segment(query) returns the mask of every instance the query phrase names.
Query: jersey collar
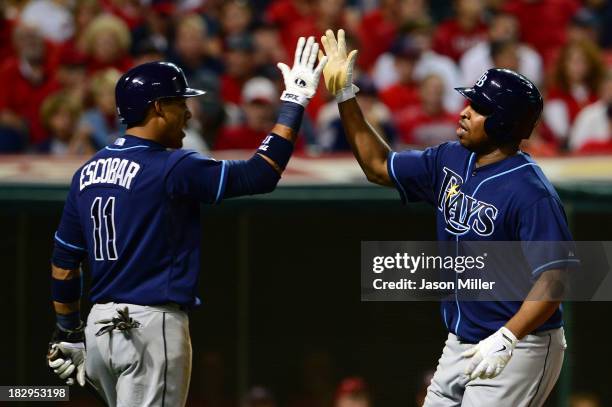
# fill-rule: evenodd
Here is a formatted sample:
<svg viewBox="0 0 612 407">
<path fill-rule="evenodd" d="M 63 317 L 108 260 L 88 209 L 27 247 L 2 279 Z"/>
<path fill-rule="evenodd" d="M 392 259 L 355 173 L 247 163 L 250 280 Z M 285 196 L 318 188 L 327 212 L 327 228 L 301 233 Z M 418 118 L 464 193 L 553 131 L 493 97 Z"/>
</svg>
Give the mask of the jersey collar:
<svg viewBox="0 0 612 407">
<path fill-rule="evenodd" d="M 479 173 L 484 172 L 497 171 L 502 170 L 502 171 L 507 169 L 524 163 L 530 161 L 526 154 L 519 150 L 516 154 L 505 158 L 505 159 L 488 164 L 483 166 L 477 167 L 474 164 L 473 170 Z"/>
<path fill-rule="evenodd" d="M 139 137 L 127 134 L 117 139 L 114 143 L 113 143 L 111 147 L 120 149 L 123 148 L 132 147 L 140 145 L 149 147 L 154 148 L 166 149 L 166 147 L 161 144 L 156 142 L 152 140 Z"/>
</svg>

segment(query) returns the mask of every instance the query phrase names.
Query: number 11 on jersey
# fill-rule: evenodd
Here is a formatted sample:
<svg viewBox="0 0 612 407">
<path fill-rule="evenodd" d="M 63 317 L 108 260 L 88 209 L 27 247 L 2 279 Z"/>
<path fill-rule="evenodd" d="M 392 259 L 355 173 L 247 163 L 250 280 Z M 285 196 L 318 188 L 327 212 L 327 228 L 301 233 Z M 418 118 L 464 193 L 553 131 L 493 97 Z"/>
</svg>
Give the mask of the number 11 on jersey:
<svg viewBox="0 0 612 407">
<path fill-rule="evenodd" d="M 102 206 L 103 197 L 96 197 L 91 206 L 91 210 L 90 214 L 93 221 L 93 236 L 95 260 L 100 261 L 105 260 L 102 247 L 103 235 L 103 225 L 106 231 L 105 235 L 106 239 L 105 244 L 107 260 L 117 260 L 116 239 L 115 223 L 114 219 L 115 209 L 115 197 L 109 197 Z"/>
</svg>

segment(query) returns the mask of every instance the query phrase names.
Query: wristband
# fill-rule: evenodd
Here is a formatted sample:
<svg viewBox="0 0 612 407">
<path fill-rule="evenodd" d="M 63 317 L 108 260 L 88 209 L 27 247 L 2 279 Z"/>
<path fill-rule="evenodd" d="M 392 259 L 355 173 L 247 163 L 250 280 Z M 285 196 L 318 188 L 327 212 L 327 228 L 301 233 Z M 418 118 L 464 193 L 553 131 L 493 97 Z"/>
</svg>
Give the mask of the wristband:
<svg viewBox="0 0 612 407">
<path fill-rule="evenodd" d="M 297 93 L 289 92 L 286 89 L 282 94 L 280 98 L 282 101 L 300 105 L 305 108 L 308 104 L 310 100 L 309 98 L 303 95 Z"/>
<path fill-rule="evenodd" d="M 355 98 L 355 94 L 359 91 L 359 87 L 355 86 L 357 85 L 352 84 L 350 87 L 344 88 L 337 92 L 335 96 L 337 103 L 341 103 L 350 99 Z"/>
<path fill-rule="evenodd" d="M 263 141 L 256 152 L 269 158 L 277 164 L 281 169 L 285 168 L 290 158 L 294 148 L 293 143 L 286 139 L 275 134 L 271 133 Z"/>
<path fill-rule="evenodd" d="M 57 325 L 61 328 L 68 330 L 72 330 L 76 329 L 80 326 L 81 322 L 80 317 L 80 312 L 76 311 L 69 314 L 56 314 L 56 319 Z"/>
<path fill-rule="evenodd" d="M 288 127 L 292 129 L 294 133 L 298 133 L 300 128 L 303 115 L 304 111 L 304 107 L 299 104 L 285 101 L 281 103 L 281 104 L 277 120 L 277 123 Z"/>
<path fill-rule="evenodd" d="M 53 278 L 51 279 L 52 299 L 54 301 L 62 303 L 71 303 L 77 301 L 81 297 L 82 287 L 82 279 L 80 273 L 77 277 L 67 280 L 60 280 Z"/>
</svg>

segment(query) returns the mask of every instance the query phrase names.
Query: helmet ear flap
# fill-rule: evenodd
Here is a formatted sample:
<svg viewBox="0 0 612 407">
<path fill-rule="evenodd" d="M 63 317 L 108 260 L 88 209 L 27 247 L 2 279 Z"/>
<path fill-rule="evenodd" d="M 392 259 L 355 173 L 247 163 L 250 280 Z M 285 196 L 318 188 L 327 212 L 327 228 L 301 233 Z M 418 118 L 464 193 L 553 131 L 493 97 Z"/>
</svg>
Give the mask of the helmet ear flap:
<svg viewBox="0 0 612 407">
<path fill-rule="evenodd" d="M 503 116 L 497 111 L 492 114 L 486 118 L 484 125 L 486 134 L 495 139 L 499 141 L 509 140 L 512 136 L 512 123 L 504 120 Z"/>
</svg>

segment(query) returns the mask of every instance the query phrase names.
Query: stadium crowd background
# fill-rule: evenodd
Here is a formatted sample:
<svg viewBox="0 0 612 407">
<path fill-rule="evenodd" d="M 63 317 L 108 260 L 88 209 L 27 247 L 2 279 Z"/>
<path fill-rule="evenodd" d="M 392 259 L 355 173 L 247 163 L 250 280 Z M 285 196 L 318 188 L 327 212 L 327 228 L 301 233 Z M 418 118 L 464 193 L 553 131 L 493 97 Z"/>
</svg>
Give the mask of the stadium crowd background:
<svg viewBox="0 0 612 407">
<path fill-rule="evenodd" d="M 280 61 L 289 63 L 297 37 L 311 35 L 318 37 L 327 29 L 345 28 L 351 47 L 359 49 L 357 82 L 361 89 L 358 97 L 370 122 L 398 148 L 407 145 L 427 146 L 455 138 L 457 114 L 465 103 L 452 87 L 472 85 L 487 67 L 507 67 L 523 73 L 539 85 L 546 97 L 543 121 L 524 149 L 536 155 L 612 153 L 611 119 L 612 85 L 612 6 L 604 0 L 380 0 L 259 0 L 255 1 L 219 0 L 7 0 L 0 2 L 0 153 L 91 154 L 114 140 L 124 130 L 116 118 L 113 87 L 120 74 L 134 65 L 153 60 L 169 60 L 183 67 L 192 86 L 209 90 L 205 97 L 188 101 L 194 114 L 184 146 L 202 151 L 228 149 L 254 149 L 273 125 L 282 80 L 275 64 Z M 308 108 L 298 150 L 306 154 L 348 151 L 335 104 L 322 86 Z"/>
</svg>

